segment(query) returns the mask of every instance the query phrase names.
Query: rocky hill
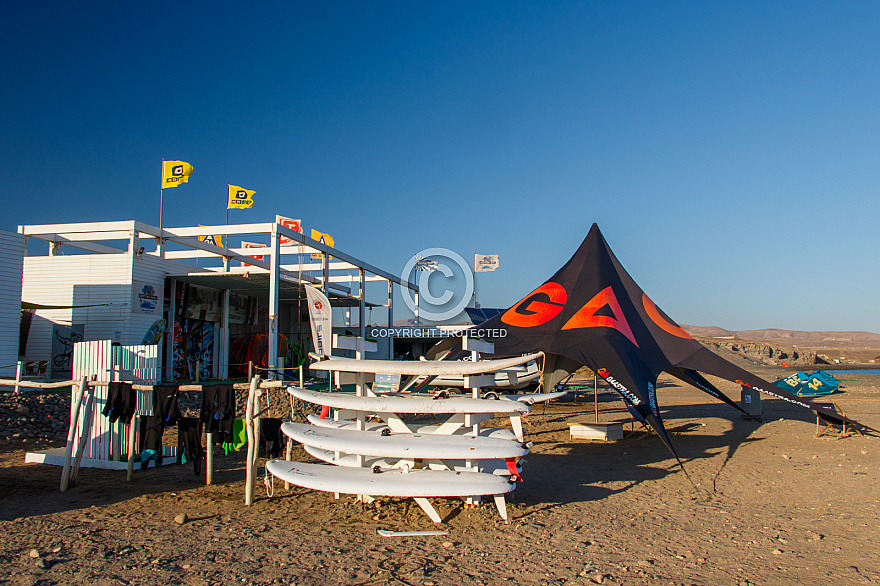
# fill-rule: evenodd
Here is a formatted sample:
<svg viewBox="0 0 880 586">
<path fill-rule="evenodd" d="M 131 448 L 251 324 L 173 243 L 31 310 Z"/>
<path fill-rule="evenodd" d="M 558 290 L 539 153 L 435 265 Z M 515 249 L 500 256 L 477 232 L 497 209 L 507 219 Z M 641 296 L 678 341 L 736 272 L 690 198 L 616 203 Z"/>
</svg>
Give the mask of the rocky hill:
<svg viewBox="0 0 880 586">
<path fill-rule="evenodd" d="M 826 347 L 835 348 L 880 348 L 880 334 L 861 331 L 823 331 L 815 332 L 777 329 L 768 329 L 733 331 L 714 326 L 700 326 L 682 325 L 684 329 L 694 337 L 717 338 L 733 338 L 816 348 Z"/>
</svg>

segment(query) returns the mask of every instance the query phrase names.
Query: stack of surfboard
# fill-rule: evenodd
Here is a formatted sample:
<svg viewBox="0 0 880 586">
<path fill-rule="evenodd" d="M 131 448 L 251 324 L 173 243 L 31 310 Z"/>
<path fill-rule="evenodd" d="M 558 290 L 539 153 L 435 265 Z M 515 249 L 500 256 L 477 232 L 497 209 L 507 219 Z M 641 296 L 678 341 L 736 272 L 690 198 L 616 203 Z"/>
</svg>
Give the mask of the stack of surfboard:
<svg viewBox="0 0 880 586">
<path fill-rule="evenodd" d="M 442 521 L 427 497 L 466 497 L 493 496 L 502 518 L 507 519 L 504 495 L 513 490 L 521 470 L 521 458 L 530 451 L 522 436 L 521 415 L 530 412 L 530 403 L 557 397 L 564 393 L 500 396 L 496 399 L 455 396 L 444 398 L 425 393 L 377 395 L 368 389 L 359 393 L 319 392 L 291 387 L 289 391 L 295 398 L 336 410 L 333 419 L 309 416 L 308 423 L 285 423 L 281 430 L 290 438 L 302 444 L 310 455 L 328 464 L 312 464 L 277 460 L 267 463 L 267 471 L 282 480 L 302 487 L 329 492 L 362 495 L 367 499 L 379 496 L 413 498 L 436 523 Z M 332 358 L 312 364 L 311 369 L 360 374 L 443 375 L 454 374 L 468 376 L 491 373 L 533 360 L 540 355 L 528 355 L 519 358 L 473 362 L 415 361 L 385 361 Z M 503 413 L 510 417 L 511 428 L 481 428 L 479 423 Z M 439 417 L 432 424 L 417 424 L 403 418 L 407 414 L 432 414 Z M 379 416 L 381 424 L 367 421 L 369 415 Z"/>
</svg>

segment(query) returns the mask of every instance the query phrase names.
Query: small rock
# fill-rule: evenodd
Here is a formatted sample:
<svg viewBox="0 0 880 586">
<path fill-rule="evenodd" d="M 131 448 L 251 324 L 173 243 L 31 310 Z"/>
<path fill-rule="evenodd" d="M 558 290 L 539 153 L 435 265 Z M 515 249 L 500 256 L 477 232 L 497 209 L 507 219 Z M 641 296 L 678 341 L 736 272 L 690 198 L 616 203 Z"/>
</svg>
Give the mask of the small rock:
<svg viewBox="0 0 880 586">
<path fill-rule="evenodd" d="M 36 561 L 36 566 L 39 568 L 43 569 L 47 569 L 51 566 L 50 565 L 46 560 L 42 558 L 38 558 Z"/>
<path fill-rule="evenodd" d="M 174 517 L 174 522 L 175 522 L 182 525 L 183 524 L 187 523 L 189 519 L 187 514 L 185 513 L 181 513 Z"/>
<path fill-rule="evenodd" d="M 782 457 L 787 460 L 790 460 L 792 456 L 785 454 L 784 453 Z"/>
<path fill-rule="evenodd" d="M 590 566 L 586 566 L 580 573 L 580 577 L 587 577 L 591 575 L 592 573 L 596 572 L 596 569 Z"/>
<path fill-rule="evenodd" d="M 772 553 L 774 555 L 782 555 L 783 553 L 784 552 L 778 549 L 774 549 Z"/>
<path fill-rule="evenodd" d="M 452 544 L 454 543 L 449 541 L 445 541 L 442 543 L 442 547 L 447 548 L 452 548 L 454 544 Z"/>
<path fill-rule="evenodd" d="M 34 558 L 35 559 L 40 558 L 40 555 L 37 549 L 31 549 L 28 554 L 30 558 Z"/>
<path fill-rule="evenodd" d="M 596 584 L 600 584 L 604 583 L 605 579 L 604 575 L 600 573 L 597 573 L 590 576 L 590 580 Z"/>
</svg>

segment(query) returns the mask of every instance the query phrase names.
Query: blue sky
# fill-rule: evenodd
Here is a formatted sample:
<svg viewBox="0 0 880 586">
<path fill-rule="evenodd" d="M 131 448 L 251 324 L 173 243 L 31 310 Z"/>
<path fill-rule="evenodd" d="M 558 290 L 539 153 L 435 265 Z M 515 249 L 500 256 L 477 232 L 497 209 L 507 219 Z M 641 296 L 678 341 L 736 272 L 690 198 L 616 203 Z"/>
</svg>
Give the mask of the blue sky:
<svg viewBox="0 0 880 586">
<path fill-rule="evenodd" d="M 880 169 L 880 4 L 873 2 L 636 2 L 248 3 L 20 2 L 6 5 L 0 25 L 4 87 L 0 97 L 0 179 L 15 198 L 0 227 L 12 231 L 20 224 L 136 219 L 158 225 L 160 159 L 183 159 L 196 167 L 189 184 L 165 192 L 165 226 L 224 223 L 226 183 L 256 190 L 254 209 L 230 212 L 230 222 L 267 222 L 277 214 L 301 218 L 305 227 L 332 233 L 338 247 L 390 271 L 398 272 L 413 254 L 428 247 L 447 247 L 470 259 L 474 253 L 501 254 L 501 270 L 477 275 L 478 298 L 484 306 L 507 307 L 541 283 L 567 260 L 596 221 L 624 266 L 664 311 L 679 323 L 739 329 L 880 330 L 876 301 L 880 278 L 876 268 Z"/>
</svg>

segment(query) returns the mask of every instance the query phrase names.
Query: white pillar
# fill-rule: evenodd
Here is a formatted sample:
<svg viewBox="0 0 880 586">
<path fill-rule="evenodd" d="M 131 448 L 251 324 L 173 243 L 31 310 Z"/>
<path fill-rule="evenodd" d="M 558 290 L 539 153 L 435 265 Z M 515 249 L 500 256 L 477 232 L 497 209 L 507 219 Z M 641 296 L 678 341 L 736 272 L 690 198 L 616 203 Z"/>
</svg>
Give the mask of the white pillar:
<svg viewBox="0 0 880 586">
<path fill-rule="evenodd" d="M 128 251 L 130 255 L 135 255 L 139 248 L 139 241 L 138 234 L 137 230 L 132 229 L 130 232 L 129 243 L 129 249 Z"/>
<path fill-rule="evenodd" d="M 229 365 L 229 308 L 231 293 L 229 290 L 223 290 L 221 295 L 222 297 L 222 307 L 220 329 L 220 348 L 219 357 L 220 367 L 217 375 L 220 379 L 224 380 L 228 379 Z"/>
<path fill-rule="evenodd" d="M 363 268 L 359 268 L 359 301 L 359 335 L 362 339 L 366 337 L 366 326 L 365 285 L 366 282 L 365 277 L 365 271 Z"/>
<path fill-rule="evenodd" d="M 279 307 L 280 265 L 280 243 L 277 224 L 272 224 L 270 246 L 271 250 L 270 273 L 269 300 L 268 331 L 268 363 L 269 373 L 266 379 L 273 380 L 277 378 L 274 370 L 277 366 L 278 345 Z"/>
<path fill-rule="evenodd" d="M 394 350 L 394 338 L 392 334 L 393 328 L 393 281 L 389 280 L 388 283 L 388 321 L 387 325 L 388 331 L 389 357 L 391 360 L 395 359 Z"/>
<path fill-rule="evenodd" d="M 178 283 L 176 279 L 171 279 L 170 288 L 170 297 L 165 336 L 164 343 L 165 343 L 164 362 L 164 374 L 163 379 L 168 381 L 173 380 L 173 355 L 174 331 L 176 308 L 176 295 Z"/>
</svg>

